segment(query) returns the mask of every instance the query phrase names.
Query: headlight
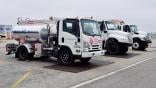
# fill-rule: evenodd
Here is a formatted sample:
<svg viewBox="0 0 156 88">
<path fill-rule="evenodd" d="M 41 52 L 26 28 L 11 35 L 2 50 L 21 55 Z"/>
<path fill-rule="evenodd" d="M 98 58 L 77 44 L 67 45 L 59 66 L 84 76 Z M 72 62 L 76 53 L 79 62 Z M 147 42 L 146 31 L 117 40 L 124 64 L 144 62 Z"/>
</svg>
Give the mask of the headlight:
<svg viewBox="0 0 156 88">
<path fill-rule="evenodd" d="M 146 37 L 147 37 L 147 40 L 151 40 L 151 34 L 149 32 Z"/>
<path fill-rule="evenodd" d="M 83 50 L 85 51 L 89 51 L 90 46 L 88 42 L 84 41 L 83 42 Z"/>
</svg>

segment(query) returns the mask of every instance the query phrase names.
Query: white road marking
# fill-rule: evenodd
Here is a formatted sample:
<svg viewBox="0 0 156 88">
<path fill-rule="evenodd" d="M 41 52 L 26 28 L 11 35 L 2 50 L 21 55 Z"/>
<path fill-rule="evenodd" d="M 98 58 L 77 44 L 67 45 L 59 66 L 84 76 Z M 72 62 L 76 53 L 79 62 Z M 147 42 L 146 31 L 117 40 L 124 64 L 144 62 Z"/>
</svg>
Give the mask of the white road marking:
<svg viewBox="0 0 156 88">
<path fill-rule="evenodd" d="M 138 62 L 128 66 L 124 68 L 122 68 L 118 70 L 111 72 L 105 75 L 100 76 L 87 81 L 81 83 L 73 86 L 69 88 L 78 88 L 87 84 L 89 84 L 96 81 L 107 77 L 122 71 L 135 66 L 149 60 L 156 58 L 156 57 L 151 57 L 153 58 L 149 58 Z"/>
</svg>

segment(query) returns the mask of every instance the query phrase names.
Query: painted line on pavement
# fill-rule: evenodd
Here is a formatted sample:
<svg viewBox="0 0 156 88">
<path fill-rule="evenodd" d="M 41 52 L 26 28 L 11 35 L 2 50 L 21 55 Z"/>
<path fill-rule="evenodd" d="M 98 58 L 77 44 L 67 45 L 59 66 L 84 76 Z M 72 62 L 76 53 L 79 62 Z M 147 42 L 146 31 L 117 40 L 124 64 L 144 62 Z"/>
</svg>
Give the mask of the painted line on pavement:
<svg viewBox="0 0 156 88">
<path fill-rule="evenodd" d="M 29 77 L 32 72 L 32 69 L 28 70 L 22 77 L 19 77 L 21 78 L 17 80 L 11 87 L 12 88 L 16 88 L 25 80 Z"/>
<path fill-rule="evenodd" d="M 138 62 L 128 66 L 120 69 L 106 74 L 92 79 L 81 83 L 73 86 L 69 88 L 78 88 L 83 86 L 87 84 L 89 84 L 96 81 L 107 77 L 115 74 L 122 71 L 135 66 L 149 60 L 156 58 L 156 57 L 151 57 L 153 58 L 148 58 L 144 60 Z"/>
</svg>

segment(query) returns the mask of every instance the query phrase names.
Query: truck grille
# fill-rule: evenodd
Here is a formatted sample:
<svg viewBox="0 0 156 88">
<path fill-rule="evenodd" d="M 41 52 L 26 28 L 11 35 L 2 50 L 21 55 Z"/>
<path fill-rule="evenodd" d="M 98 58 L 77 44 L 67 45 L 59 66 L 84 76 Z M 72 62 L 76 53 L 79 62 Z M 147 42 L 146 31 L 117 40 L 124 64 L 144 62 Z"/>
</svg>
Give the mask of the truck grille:
<svg viewBox="0 0 156 88">
<path fill-rule="evenodd" d="M 149 32 L 146 37 L 147 40 L 151 40 L 151 34 Z"/>
<path fill-rule="evenodd" d="M 99 46 L 100 47 L 99 45 L 92 45 L 92 48 L 91 46 L 90 51 L 96 51 L 100 50 Z"/>
</svg>

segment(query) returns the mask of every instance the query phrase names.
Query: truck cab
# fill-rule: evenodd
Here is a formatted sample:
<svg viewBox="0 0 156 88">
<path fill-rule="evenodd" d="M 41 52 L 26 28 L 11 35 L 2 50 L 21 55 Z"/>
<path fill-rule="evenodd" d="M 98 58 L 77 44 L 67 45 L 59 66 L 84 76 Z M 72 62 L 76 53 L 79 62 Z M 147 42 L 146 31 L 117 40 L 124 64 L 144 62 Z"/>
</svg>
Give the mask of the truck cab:
<svg viewBox="0 0 156 88">
<path fill-rule="evenodd" d="M 145 50 L 152 42 L 151 38 L 151 34 L 143 31 L 138 30 L 138 27 L 135 25 L 125 25 L 122 27 L 122 31 L 132 33 L 133 35 L 132 39 L 133 37 L 133 42 L 132 49 L 137 50 Z"/>
<path fill-rule="evenodd" d="M 102 50 L 102 40 L 100 28 L 97 21 L 90 19 L 64 19 L 61 21 L 60 19 L 59 36 L 59 44 L 60 46 L 65 48 L 65 46 L 67 50 L 71 51 L 72 55 L 71 53 L 72 56 L 77 58 L 78 57 L 80 58 L 81 62 L 88 62 L 91 58 L 91 57 L 95 56 L 102 55 L 104 54 L 104 50 Z M 66 53 L 66 50 L 65 52 L 61 50 L 59 50 L 63 53 Z M 63 22 L 63 26 L 62 24 Z"/>
<path fill-rule="evenodd" d="M 101 32 L 102 30 L 103 42 L 103 48 L 105 48 L 106 49 L 108 54 L 113 54 L 111 55 L 118 54 L 125 54 L 128 50 L 128 49 L 132 44 L 132 35 L 129 33 L 123 32 L 119 30 L 118 31 L 118 26 L 111 20 L 101 20 L 103 21 L 99 21 Z"/>
<path fill-rule="evenodd" d="M 52 19 L 52 18 L 49 20 L 36 20 L 20 21 L 18 22 L 18 26 L 13 29 L 13 35 L 16 40 L 19 41 L 19 44 L 14 46 L 15 47 L 11 48 L 9 47 L 14 45 L 7 44 L 6 48 L 7 52 L 15 52 L 15 56 L 21 60 L 25 60 L 29 58 L 33 58 L 34 56 L 38 56 L 42 57 L 43 56 L 50 57 L 54 57 L 58 58 L 57 61 L 61 64 L 66 65 L 70 65 L 74 63 L 76 59 L 78 59 L 82 62 L 85 63 L 89 61 L 92 57 L 102 55 L 106 52 L 102 49 L 102 40 L 100 28 L 97 21 L 90 19 L 66 18 Z M 21 37 L 24 42 L 20 43 L 21 42 Z"/>
</svg>

